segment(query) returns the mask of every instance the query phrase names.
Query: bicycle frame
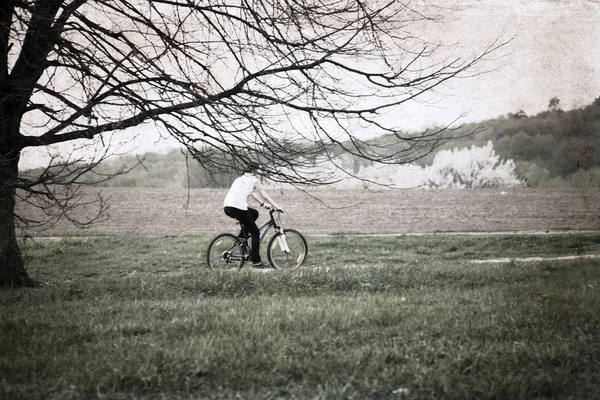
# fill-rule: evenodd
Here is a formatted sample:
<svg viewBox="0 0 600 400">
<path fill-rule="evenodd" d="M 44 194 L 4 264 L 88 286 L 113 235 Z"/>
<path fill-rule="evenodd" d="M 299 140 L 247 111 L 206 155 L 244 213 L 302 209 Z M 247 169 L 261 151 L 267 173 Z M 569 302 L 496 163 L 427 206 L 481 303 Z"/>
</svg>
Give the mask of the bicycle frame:
<svg viewBox="0 0 600 400">
<path fill-rule="evenodd" d="M 277 238 L 278 243 L 280 247 L 283 252 L 290 253 L 290 250 L 288 246 L 282 226 L 278 226 L 273 214 L 278 211 L 274 210 L 270 210 L 269 213 L 270 218 L 264 222 L 258 227 L 260 233 L 259 238 L 259 242 L 261 244 L 271 228 L 275 228 L 278 233 L 281 233 Z M 242 230 L 247 236 L 247 231 L 240 222 Z M 242 239 L 245 241 L 248 239 Z"/>
<path fill-rule="evenodd" d="M 260 234 L 259 238 L 259 242 L 262 243 L 264 239 L 267 235 L 271 228 L 275 228 L 279 232 L 283 233 L 283 229 L 279 226 L 277 224 L 273 215 L 276 210 L 272 210 L 269 212 L 270 218 L 266 220 L 258 227 Z M 240 223 L 243 232 L 247 234 L 245 227 Z"/>
</svg>

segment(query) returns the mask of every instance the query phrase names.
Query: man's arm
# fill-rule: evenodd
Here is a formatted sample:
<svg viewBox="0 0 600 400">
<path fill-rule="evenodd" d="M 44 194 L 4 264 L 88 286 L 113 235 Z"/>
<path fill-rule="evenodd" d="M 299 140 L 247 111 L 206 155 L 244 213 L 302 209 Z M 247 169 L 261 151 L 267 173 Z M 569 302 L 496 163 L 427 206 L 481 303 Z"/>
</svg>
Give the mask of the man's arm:
<svg viewBox="0 0 600 400">
<path fill-rule="evenodd" d="M 281 207 L 278 206 L 276 202 L 272 199 L 262 187 L 259 183 L 257 183 L 255 189 L 256 190 L 252 193 L 252 197 L 260 203 L 263 203 L 272 207 L 276 209 L 281 210 Z"/>
<path fill-rule="evenodd" d="M 262 205 L 263 204 L 265 200 L 257 193 L 256 192 L 252 192 L 251 195 L 252 198 L 258 203 Z"/>
</svg>

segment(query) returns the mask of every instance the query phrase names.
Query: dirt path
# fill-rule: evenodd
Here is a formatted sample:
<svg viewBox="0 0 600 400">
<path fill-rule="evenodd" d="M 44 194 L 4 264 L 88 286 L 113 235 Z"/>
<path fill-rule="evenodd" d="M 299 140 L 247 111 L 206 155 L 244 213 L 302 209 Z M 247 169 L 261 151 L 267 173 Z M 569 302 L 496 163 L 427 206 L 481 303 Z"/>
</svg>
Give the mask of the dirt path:
<svg viewBox="0 0 600 400">
<path fill-rule="evenodd" d="M 515 258 L 503 258 L 493 259 L 471 260 L 472 263 L 483 264 L 489 263 L 496 264 L 500 263 L 521 262 L 528 262 L 551 261 L 573 260 L 580 259 L 600 259 L 600 254 L 588 254 L 584 255 L 571 256 L 549 257 L 537 257 Z"/>
</svg>

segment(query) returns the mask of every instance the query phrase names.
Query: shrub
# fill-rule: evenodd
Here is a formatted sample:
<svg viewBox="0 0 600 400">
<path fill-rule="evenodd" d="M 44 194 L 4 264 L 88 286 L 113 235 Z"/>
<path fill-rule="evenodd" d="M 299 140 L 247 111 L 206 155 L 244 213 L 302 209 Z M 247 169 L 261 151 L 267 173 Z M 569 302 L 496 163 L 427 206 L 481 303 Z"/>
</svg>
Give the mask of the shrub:
<svg viewBox="0 0 600 400">
<path fill-rule="evenodd" d="M 495 154 L 492 143 L 490 140 L 485 146 L 444 150 L 437 153 L 431 166 L 424 169 L 427 177 L 426 183 L 428 187 L 435 188 L 504 188 L 524 186 L 524 182 L 519 179 L 515 171 L 515 163 L 511 160 L 501 160 L 499 156 Z"/>
<path fill-rule="evenodd" d="M 596 167 L 588 170 L 581 169 L 570 175 L 566 179 L 569 187 L 578 188 L 600 187 L 600 167 Z"/>
</svg>

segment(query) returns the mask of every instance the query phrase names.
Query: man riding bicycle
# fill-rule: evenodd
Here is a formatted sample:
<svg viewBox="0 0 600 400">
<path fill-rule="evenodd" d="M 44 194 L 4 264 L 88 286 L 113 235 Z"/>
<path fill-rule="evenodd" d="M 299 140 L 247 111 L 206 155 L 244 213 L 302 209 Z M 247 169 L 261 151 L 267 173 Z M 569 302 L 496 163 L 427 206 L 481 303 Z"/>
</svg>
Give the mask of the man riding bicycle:
<svg viewBox="0 0 600 400">
<path fill-rule="evenodd" d="M 251 196 L 262 206 L 267 207 L 271 207 L 277 210 L 282 210 L 271 198 L 262 187 L 259 181 L 258 166 L 250 165 L 245 170 L 242 176 L 235 179 L 230 188 L 224 200 L 224 211 L 226 215 L 239 221 L 252 238 L 251 252 L 250 257 L 254 268 L 266 268 L 261 260 L 260 251 L 260 231 L 255 221 L 259 218 L 259 213 L 256 209 L 248 207 L 248 197 Z"/>
</svg>

